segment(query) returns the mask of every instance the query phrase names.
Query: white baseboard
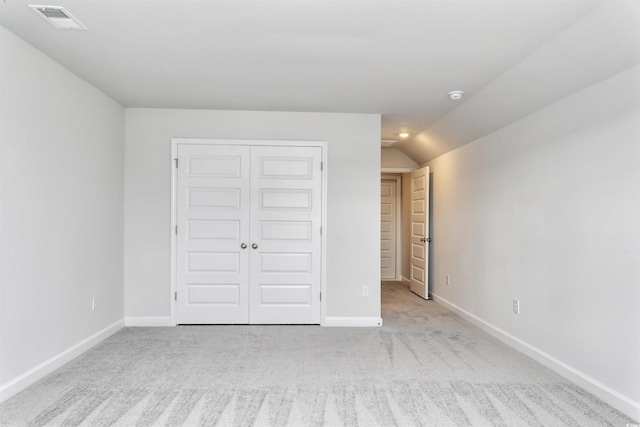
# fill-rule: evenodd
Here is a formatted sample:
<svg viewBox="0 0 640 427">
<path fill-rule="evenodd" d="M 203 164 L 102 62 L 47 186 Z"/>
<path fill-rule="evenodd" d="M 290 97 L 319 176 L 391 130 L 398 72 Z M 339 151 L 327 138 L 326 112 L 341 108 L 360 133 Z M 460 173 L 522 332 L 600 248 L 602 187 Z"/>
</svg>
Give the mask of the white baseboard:
<svg viewBox="0 0 640 427">
<path fill-rule="evenodd" d="M 382 317 L 326 317 L 324 323 L 323 321 L 322 326 L 327 327 L 378 327 L 382 326 Z"/>
<path fill-rule="evenodd" d="M 162 317 L 125 317 L 125 326 L 130 327 L 156 327 L 175 326 L 171 324 L 171 318 L 168 316 L 164 316 Z"/>
<path fill-rule="evenodd" d="M 124 321 L 120 320 L 96 333 L 77 344 L 43 362 L 19 376 L 8 382 L 0 386 L 0 403 L 12 397 L 36 382 L 90 349 L 118 331 L 124 327 Z"/>
<path fill-rule="evenodd" d="M 531 345 L 515 337 L 503 330 L 483 320 L 439 296 L 432 294 L 433 300 L 444 306 L 506 344 L 525 354 L 588 391 L 607 403 L 635 420 L 640 420 L 640 403 L 636 402 L 613 389 L 601 383 L 595 379 Z"/>
</svg>

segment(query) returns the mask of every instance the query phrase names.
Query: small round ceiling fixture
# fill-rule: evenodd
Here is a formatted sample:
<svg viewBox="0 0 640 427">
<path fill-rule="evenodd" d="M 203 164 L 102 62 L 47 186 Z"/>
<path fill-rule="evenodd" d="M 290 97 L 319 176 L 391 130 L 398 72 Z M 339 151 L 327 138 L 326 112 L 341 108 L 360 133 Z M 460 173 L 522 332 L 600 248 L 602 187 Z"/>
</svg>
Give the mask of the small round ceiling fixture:
<svg viewBox="0 0 640 427">
<path fill-rule="evenodd" d="M 457 91 L 452 91 L 448 93 L 449 98 L 452 100 L 456 101 L 462 99 L 464 93 L 463 91 L 455 90 Z"/>
<path fill-rule="evenodd" d="M 408 138 L 411 134 L 408 132 L 402 132 L 398 133 L 398 135 L 400 138 Z"/>
</svg>

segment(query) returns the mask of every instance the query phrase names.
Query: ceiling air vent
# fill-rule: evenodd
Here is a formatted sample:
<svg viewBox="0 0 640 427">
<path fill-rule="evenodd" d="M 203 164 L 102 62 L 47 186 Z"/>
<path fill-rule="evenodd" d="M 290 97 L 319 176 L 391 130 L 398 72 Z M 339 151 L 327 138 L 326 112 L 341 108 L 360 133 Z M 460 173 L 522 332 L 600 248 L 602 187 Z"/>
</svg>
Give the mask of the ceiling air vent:
<svg viewBox="0 0 640 427">
<path fill-rule="evenodd" d="M 87 30 L 85 26 L 66 10 L 60 6 L 29 5 L 31 9 L 57 29 Z"/>
</svg>

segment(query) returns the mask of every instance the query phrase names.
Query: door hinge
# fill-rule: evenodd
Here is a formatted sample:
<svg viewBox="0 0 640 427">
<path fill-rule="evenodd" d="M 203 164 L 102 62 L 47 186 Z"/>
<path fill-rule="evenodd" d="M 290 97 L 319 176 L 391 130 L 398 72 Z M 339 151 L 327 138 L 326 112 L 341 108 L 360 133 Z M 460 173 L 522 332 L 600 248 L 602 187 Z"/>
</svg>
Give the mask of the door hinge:
<svg viewBox="0 0 640 427">
<path fill-rule="evenodd" d="M 320 292 L 320 301 L 322 301 L 322 292 Z"/>
<path fill-rule="evenodd" d="M 178 227 L 176 224 L 175 229 L 175 233 L 177 236 L 178 232 Z"/>
<path fill-rule="evenodd" d="M 324 235 L 323 234 L 323 231 L 321 226 L 320 228 L 320 236 Z"/>
<path fill-rule="evenodd" d="M 174 300 L 177 301 L 177 292 L 178 291 L 174 292 Z"/>
<path fill-rule="evenodd" d="M 320 168 L 322 172 L 323 170 L 323 162 L 320 162 Z"/>
<path fill-rule="evenodd" d="M 173 160 L 175 160 L 175 167 L 178 168 L 178 159 L 177 158 Z"/>
</svg>

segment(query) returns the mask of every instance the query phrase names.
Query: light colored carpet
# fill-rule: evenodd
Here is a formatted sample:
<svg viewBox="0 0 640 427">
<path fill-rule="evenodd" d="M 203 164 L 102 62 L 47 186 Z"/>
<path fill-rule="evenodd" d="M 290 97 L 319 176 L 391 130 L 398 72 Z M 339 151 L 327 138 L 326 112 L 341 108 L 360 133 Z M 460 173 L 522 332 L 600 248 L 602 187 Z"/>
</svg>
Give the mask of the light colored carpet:
<svg viewBox="0 0 640 427">
<path fill-rule="evenodd" d="M 76 426 L 151 426 L 160 425 L 285 426 L 411 426 L 491 426 L 621 426 L 634 422 L 603 402 L 527 357 L 506 346 L 435 303 L 412 295 L 404 284 L 383 283 L 383 328 L 324 328 L 312 326 L 185 326 L 170 328 L 126 328 L 78 358 L 0 406 L 0 424 L 7 426 Z"/>
</svg>

